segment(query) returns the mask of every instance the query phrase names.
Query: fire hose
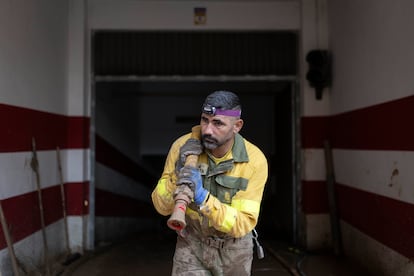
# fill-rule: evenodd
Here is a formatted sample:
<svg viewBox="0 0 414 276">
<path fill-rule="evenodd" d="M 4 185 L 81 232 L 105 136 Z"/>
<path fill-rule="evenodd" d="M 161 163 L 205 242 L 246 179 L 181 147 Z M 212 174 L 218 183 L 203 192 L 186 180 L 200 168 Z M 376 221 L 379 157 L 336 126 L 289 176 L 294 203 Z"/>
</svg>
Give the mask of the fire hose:
<svg viewBox="0 0 414 276">
<path fill-rule="evenodd" d="M 167 226 L 173 230 L 179 231 L 183 230 L 186 226 L 185 215 L 188 204 L 190 204 L 194 196 L 194 193 L 189 186 L 193 183 L 184 183 L 181 185 L 179 185 L 174 193 L 174 198 L 175 204 L 173 212 L 167 222 Z M 197 168 L 198 159 L 198 155 L 187 155 L 184 166 L 188 166 L 192 167 Z M 199 127 L 193 127 L 192 132 L 191 138 L 195 139 L 199 139 L 199 133 L 200 135 Z"/>
</svg>

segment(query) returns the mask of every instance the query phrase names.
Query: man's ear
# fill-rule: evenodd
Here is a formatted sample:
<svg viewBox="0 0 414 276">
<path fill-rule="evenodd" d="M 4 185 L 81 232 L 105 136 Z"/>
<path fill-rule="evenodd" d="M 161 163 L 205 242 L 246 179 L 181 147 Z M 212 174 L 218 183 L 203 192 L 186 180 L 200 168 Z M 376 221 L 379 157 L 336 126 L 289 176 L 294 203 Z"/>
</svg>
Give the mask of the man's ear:
<svg viewBox="0 0 414 276">
<path fill-rule="evenodd" d="M 237 133 L 242 129 L 244 122 L 242 119 L 237 119 L 234 125 L 234 132 Z"/>
</svg>

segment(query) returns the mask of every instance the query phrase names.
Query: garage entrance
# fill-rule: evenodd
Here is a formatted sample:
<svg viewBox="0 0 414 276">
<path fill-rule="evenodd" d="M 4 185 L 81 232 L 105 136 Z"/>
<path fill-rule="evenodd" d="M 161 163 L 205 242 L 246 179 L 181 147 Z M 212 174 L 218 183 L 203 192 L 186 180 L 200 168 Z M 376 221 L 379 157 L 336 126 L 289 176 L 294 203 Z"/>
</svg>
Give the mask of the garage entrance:
<svg viewBox="0 0 414 276">
<path fill-rule="evenodd" d="M 216 90 L 229 90 L 238 94 L 242 100 L 244 125 L 241 134 L 262 149 L 269 161 L 269 179 L 265 190 L 260 219 L 257 228 L 262 239 L 283 240 L 290 243 L 296 243 L 298 233 L 297 198 L 298 177 L 297 140 L 298 93 L 296 77 L 297 49 L 297 37 L 295 33 L 279 32 L 111 32 L 96 32 L 93 37 L 93 68 L 94 76 L 93 95 L 94 107 L 92 123 L 96 136 L 104 140 L 123 154 L 147 177 L 143 180 L 136 179 L 137 188 L 149 192 L 155 187 L 156 179 L 160 176 L 169 147 L 174 139 L 190 130 L 192 126 L 199 123 L 201 105 L 206 95 Z M 94 174 L 92 188 L 105 189 L 120 191 L 124 188 L 121 179 L 103 180 L 99 171 L 103 167 L 99 160 L 93 160 Z M 107 232 L 110 222 L 94 225 L 97 242 L 103 237 L 102 232 Z M 105 150 L 92 142 L 95 157 Z M 117 171 L 118 175 L 128 176 L 124 171 Z M 106 217 L 97 211 L 94 217 Z M 94 198 L 95 205 L 102 201 Z M 100 206 L 95 206 L 95 210 L 101 210 Z M 142 198 L 137 200 L 150 203 Z"/>
</svg>

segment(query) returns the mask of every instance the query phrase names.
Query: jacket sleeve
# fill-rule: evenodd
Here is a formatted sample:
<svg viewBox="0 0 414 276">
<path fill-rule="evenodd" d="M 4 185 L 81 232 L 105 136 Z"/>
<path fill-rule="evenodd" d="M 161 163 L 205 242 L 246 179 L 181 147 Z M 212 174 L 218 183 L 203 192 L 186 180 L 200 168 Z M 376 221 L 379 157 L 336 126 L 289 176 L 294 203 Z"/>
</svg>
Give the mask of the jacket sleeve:
<svg viewBox="0 0 414 276">
<path fill-rule="evenodd" d="M 257 223 L 260 211 L 261 200 L 268 175 L 268 165 L 265 156 L 258 150 L 254 155 L 249 157 L 250 161 L 247 165 L 245 177 L 249 179 L 248 185 L 246 190 L 237 192 L 235 196 L 232 199 L 231 205 L 225 204 L 219 201 L 216 197 L 209 195 L 204 203 L 200 208 L 202 214 L 207 217 L 214 228 L 231 236 L 236 237 L 241 237 L 253 230 Z"/>
<path fill-rule="evenodd" d="M 163 172 L 156 186 L 151 195 L 153 204 L 158 213 L 165 216 L 171 215 L 174 208 L 175 204 L 173 197 L 176 188 L 176 184 L 177 177 L 175 171 L 175 165 L 178 158 L 180 148 L 184 143 L 191 135 L 184 135 L 176 140 L 172 145 L 167 156 L 165 163 Z"/>
</svg>

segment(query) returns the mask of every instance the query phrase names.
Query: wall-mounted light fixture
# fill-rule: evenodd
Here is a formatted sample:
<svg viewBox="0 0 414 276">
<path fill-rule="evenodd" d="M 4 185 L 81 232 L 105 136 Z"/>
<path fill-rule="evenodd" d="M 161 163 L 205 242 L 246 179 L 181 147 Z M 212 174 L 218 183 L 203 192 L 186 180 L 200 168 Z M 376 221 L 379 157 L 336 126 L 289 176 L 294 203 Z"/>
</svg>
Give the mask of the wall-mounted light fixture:
<svg viewBox="0 0 414 276">
<path fill-rule="evenodd" d="M 317 50 L 311 50 L 306 56 L 306 60 L 309 65 L 309 69 L 306 75 L 307 80 L 308 80 L 311 87 L 315 88 L 316 98 L 318 100 L 322 99 L 322 93 L 324 88 L 328 87 L 331 83 L 331 60 L 330 53 L 326 50 L 315 49 Z"/>
</svg>

